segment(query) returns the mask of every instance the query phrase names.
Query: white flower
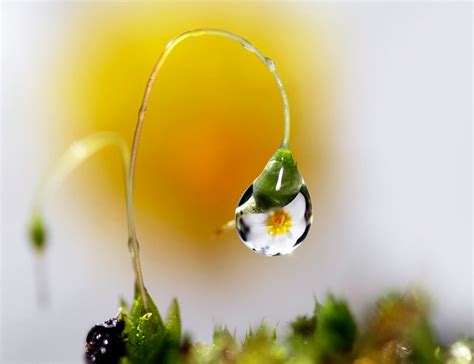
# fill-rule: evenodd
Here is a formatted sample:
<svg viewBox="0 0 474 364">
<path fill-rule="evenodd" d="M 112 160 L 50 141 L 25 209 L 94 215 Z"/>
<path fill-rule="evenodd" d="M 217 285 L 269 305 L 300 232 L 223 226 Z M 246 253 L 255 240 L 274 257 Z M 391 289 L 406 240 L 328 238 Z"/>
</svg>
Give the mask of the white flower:
<svg viewBox="0 0 474 364">
<path fill-rule="evenodd" d="M 308 226 L 311 222 L 307 220 L 307 216 L 306 212 L 307 206 L 307 202 L 304 194 L 300 192 L 290 203 L 280 208 L 274 208 L 265 213 L 245 214 L 240 217 L 239 223 L 243 226 L 244 234 L 241 234 L 241 238 L 246 245 L 253 250 L 265 255 L 283 255 L 291 253 L 302 240 L 304 236 Z"/>
</svg>

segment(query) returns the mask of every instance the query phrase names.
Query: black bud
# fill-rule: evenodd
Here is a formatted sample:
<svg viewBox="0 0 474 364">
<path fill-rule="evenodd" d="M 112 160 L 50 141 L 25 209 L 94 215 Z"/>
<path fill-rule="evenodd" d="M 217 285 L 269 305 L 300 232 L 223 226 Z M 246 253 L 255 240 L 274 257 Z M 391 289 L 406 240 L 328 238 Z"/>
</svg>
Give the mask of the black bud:
<svg viewBox="0 0 474 364">
<path fill-rule="evenodd" d="M 120 320 L 115 317 L 104 322 L 103 324 L 99 324 L 92 327 L 87 336 L 86 341 L 85 362 L 89 364 L 95 363 L 112 364 L 118 363 L 121 357 L 125 355 L 124 328 L 124 321 Z"/>
</svg>

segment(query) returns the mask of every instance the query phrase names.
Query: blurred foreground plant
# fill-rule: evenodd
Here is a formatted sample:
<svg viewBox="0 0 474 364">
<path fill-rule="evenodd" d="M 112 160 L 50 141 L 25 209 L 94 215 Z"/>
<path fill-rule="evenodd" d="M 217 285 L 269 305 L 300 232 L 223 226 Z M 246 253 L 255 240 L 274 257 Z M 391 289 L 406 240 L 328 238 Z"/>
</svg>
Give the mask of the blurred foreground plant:
<svg viewBox="0 0 474 364">
<path fill-rule="evenodd" d="M 166 321 L 162 321 L 161 316 L 150 298 L 151 313 L 144 313 L 139 296 L 130 308 L 122 303 L 118 318 L 126 324 L 122 335 L 126 350 L 120 360 L 121 364 L 133 363 L 206 364 L 253 364 L 278 363 L 301 364 L 311 363 L 398 364 L 410 363 L 429 364 L 441 363 L 454 364 L 468 364 L 474 361 L 474 340 L 465 338 L 448 347 L 444 347 L 437 342 L 429 321 L 428 309 L 425 297 L 418 292 L 405 294 L 394 293 L 381 298 L 375 305 L 366 324 L 358 328 L 347 303 L 343 300 L 330 296 L 321 304 L 317 303 L 311 315 L 297 317 L 289 326 L 282 338 L 277 337 L 276 329 L 267 323 L 263 323 L 254 329 L 250 329 L 241 341 L 226 328 L 216 327 L 211 344 L 193 343 L 188 336 L 181 333 L 181 320 L 177 301 L 172 302 Z M 112 362 L 98 358 L 95 362 L 100 363 Z"/>
</svg>

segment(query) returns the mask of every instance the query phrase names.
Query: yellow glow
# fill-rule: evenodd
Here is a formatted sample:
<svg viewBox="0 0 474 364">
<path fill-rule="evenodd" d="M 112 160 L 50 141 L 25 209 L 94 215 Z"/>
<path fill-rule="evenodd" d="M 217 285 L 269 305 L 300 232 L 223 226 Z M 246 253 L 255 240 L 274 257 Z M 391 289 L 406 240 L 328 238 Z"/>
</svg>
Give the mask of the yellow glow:
<svg viewBox="0 0 474 364">
<path fill-rule="evenodd" d="M 61 51 L 61 65 L 55 69 L 57 101 L 50 97 L 47 102 L 58 105 L 55 128 L 61 141 L 79 138 L 94 132 L 106 130 L 116 132 L 131 143 L 139 106 L 149 74 L 161 51 L 172 38 L 187 30 L 204 27 L 225 29 L 243 36 L 274 60 L 288 93 L 292 120 L 291 147 L 309 186 L 313 174 L 322 182 L 328 153 L 324 129 L 332 120 L 327 114 L 329 107 L 328 77 L 330 61 L 324 43 L 324 28 L 312 19 L 306 19 L 304 9 L 289 5 L 238 3 L 181 4 L 139 3 L 85 5 L 77 14 L 77 31 L 67 36 L 68 42 Z M 138 154 L 135 192 L 138 230 L 147 227 L 156 237 L 161 235 L 159 223 L 210 246 L 215 244 L 208 238 L 216 228 L 233 217 L 235 206 L 242 193 L 261 171 L 280 143 L 283 132 L 283 112 L 279 91 L 270 73 L 256 57 L 231 41 L 214 37 L 202 37 L 185 41 L 175 49 L 158 75 L 149 103 Z M 93 168 L 97 170 L 79 183 L 92 189 L 83 196 L 113 193 L 121 207 L 122 173 L 120 166 L 105 153 Z M 97 176 L 102 173 L 108 175 L 107 181 L 116 181 L 113 185 L 99 186 Z M 116 206 L 97 206 L 95 211 L 103 215 Z M 203 211 L 196 219 L 196 211 Z"/>
<path fill-rule="evenodd" d="M 292 222 L 291 217 L 285 210 L 281 209 L 276 209 L 272 214 L 268 216 L 266 222 L 267 230 L 270 235 L 280 235 L 287 234 L 290 230 L 292 226 Z"/>
</svg>

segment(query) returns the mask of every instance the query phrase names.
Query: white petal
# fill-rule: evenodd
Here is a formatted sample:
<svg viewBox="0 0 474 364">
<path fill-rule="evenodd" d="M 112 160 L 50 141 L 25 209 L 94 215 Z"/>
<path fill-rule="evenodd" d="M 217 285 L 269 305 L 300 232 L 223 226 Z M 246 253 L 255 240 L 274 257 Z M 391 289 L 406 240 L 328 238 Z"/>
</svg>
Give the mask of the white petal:
<svg viewBox="0 0 474 364">
<path fill-rule="evenodd" d="M 302 236 L 305 230 L 307 225 L 304 216 L 303 217 L 297 220 L 293 220 L 292 222 L 292 226 L 289 233 L 290 233 L 293 239 L 295 244 L 298 239 Z"/>
<path fill-rule="evenodd" d="M 242 216 L 241 219 L 245 224 L 251 228 L 254 226 L 263 225 L 264 225 L 268 215 L 265 213 L 256 213 L 254 214 L 247 214 Z"/>
<path fill-rule="evenodd" d="M 261 235 L 265 234 L 271 236 L 268 232 L 266 225 L 262 224 L 260 225 L 255 225 L 249 226 L 249 232 L 257 235 Z"/>
<path fill-rule="evenodd" d="M 268 255 L 272 255 L 279 254 L 284 255 L 288 254 L 292 252 L 295 240 L 293 239 L 291 235 L 287 234 L 283 235 L 275 236 L 271 239 L 267 253 Z"/>
<path fill-rule="evenodd" d="M 283 207 L 283 209 L 289 213 L 292 219 L 292 221 L 297 220 L 299 220 L 304 217 L 306 209 L 306 203 L 304 195 L 301 192 L 297 194 L 297 195 L 289 204 Z"/>
<path fill-rule="evenodd" d="M 272 238 L 272 236 L 267 232 L 266 228 L 252 228 L 248 233 L 246 238 L 247 242 L 251 244 L 251 246 L 257 249 L 261 249 L 269 244 Z"/>
</svg>

